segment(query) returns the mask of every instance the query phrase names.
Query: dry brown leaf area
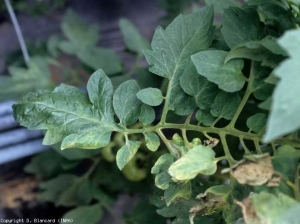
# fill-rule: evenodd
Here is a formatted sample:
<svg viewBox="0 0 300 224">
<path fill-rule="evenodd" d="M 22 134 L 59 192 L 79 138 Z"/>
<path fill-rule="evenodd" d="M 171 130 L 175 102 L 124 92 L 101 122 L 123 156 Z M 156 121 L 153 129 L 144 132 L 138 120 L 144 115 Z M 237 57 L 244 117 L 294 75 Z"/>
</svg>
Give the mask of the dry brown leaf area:
<svg viewBox="0 0 300 224">
<path fill-rule="evenodd" d="M 37 193 L 35 193 L 35 189 L 37 189 L 39 184 L 35 179 L 30 177 L 25 177 L 27 178 L 22 178 L 14 180 L 1 184 L 0 185 L 0 190 L 1 194 L 0 201 L 0 206 L 6 208 L 15 208 L 20 207 L 22 203 L 32 201 L 36 199 L 37 197 Z"/>
<path fill-rule="evenodd" d="M 247 184 L 253 186 L 257 186 L 261 185 L 266 184 L 266 182 L 269 187 L 275 187 L 279 185 L 281 178 L 280 176 L 274 177 L 272 176 L 276 173 L 273 167 L 271 157 L 267 152 L 266 154 L 251 156 L 247 157 L 239 162 L 234 166 L 230 169 L 230 172 L 233 177 L 241 184 Z"/>
<path fill-rule="evenodd" d="M 240 202 L 241 201 L 235 201 L 235 203 L 239 205 L 242 209 L 243 216 L 245 223 L 261 224 L 265 224 L 263 223 L 262 223 L 254 210 L 252 206 L 252 202 L 250 197 L 247 198 Z"/>
</svg>

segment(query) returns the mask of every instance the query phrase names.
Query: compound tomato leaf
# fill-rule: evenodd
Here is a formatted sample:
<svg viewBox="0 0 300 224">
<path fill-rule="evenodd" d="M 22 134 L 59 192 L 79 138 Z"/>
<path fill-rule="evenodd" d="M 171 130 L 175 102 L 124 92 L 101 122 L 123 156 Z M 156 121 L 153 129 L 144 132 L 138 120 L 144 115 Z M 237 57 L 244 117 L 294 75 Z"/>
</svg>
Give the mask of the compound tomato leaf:
<svg viewBox="0 0 300 224">
<path fill-rule="evenodd" d="M 143 50 L 148 49 L 150 48 L 150 44 L 146 39 L 142 37 L 139 31 L 135 25 L 130 21 L 126 19 L 122 18 L 119 22 L 119 26 L 122 33 L 125 44 L 128 50 L 129 50 L 138 54 L 142 54 L 143 52 Z"/>
<path fill-rule="evenodd" d="M 280 38 L 278 42 L 281 47 L 286 50 L 290 58 L 282 62 L 274 71 L 274 75 L 280 79 L 274 91 L 272 99 L 272 104 L 270 114 L 267 123 L 267 129 L 266 133 L 264 137 L 264 141 L 267 142 L 271 141 L 276 138 L 295 131 L 300 128 L 300 121 L 299 117 L 300 111 L 300 104 L 297 96 L 300 94 L 299 88 L 300 82 L 299 71 L 300 67 L 299 63 L 300 57 L 300 49 L 298 44 L 297 44 L 300 40 L 300 30 L 287 31 L 281 38 Z"/>
<path fill-rule="evenodd" d="M 62 218 L 63 219 L 69 219 L 73 220 L 72 224 L 83 224 L 81 223 L 90 224 L 95 224 L 99 222 L 101 220 L 103 212 L 102 207 L 103 206 L 99 203 L 97 204 L 96 204 L 88 206 L 79 206 L 74 209 L 71 210 L 65 214 L 64 215 Z"/>
<path fill-rule="evenodd" d="M 195 107 L 193 103 L 193 99 L 182 90 L 179 83 L 184 70 L 189 66 L 191 61 L 190 57 L 197 52 L 205 50 L 209 47 L 212 41 L 214 29 L 212 25 L 213 23 L 214 14 L 213 7 L 209 6 L 189 15 L 179 15 L 165 30 L 159 26 L 156 30 L 151 44 L 152 50 L 146 50 L 145 53 L 146 58 L 150 66 L 150 71 L 158 75 L 169 79 L 169 98 L 167 104 L 168 108 L 175 111 L 176 114 L 183 115 L 187 115 L 191 113 Z"/>
<path fill-rule="evenodd" d="M 180 84 L 183 89 L 188 95 L 193 96 L 194 99 L 197 106 L 202 109 L 206 109 L 210 108 L 211 105 L 219 91 L 218 86 L 213 83 L 208 81 L 205 77 L 199 76 L 195 70 L 195 68 L 192 69 L 194 70 L 190 72 L 186 72 L 181 76 L 180 80 Z"/>
<path fill-rule="evenodd" d="M 188 183 L 173 183 L 175 182 L 170 183 L 168 188 L 165 190 L 164 195 L 165 201 L 167 206 L 168 206 L 175 200 L 179 198 L 190 199 L 192 192 L 192 188 L 190 180 Z"/>
<path fill-rule="evenodd" d="M 225 64 L 225 60 L 228 54 L 228 52 L 217 50 L 209 50 L 207 51 L 200 52 L 192 56 L 192 60 L 194 63 L 199 74 L 205 77 L 210 81 L 218 85 L 220 89 L 221 89 L 227 92 L 235 92 L 241 90 L 244 85 L 246 80 L 242 73 L 242 71 L 244 64 L 242 59 L 231 60 Z"/>
<path fill-rule="evenodd" d="M 265 126 L 266 124 L 267 115 L 263 113 L 258 113 L 248 118 L 246 123 L 248 128 L 255 132 L 256 133 L 260 132 Z"/>
<path fill-rule="evenodd" d="M 139 121 L 146 125 L 148 125 L 152 123 L 155 119 L 155 112 L 153 108 L 152 107 L 145 104 L 144 103 L 141 107 L 141 113 L 140 111 Z"/>
<path fill-rule="evenodd" d="M 116 158 L 117 165 L 120 170 L 122 170 L 127 163 L 131 160 L 138 150 L 142 142 L 138 141 L 133 141 L 127 140 L 125 145 L 120 148 L 117 153 Z"/>
<path fill-rule="evenodd" d="M 211 175 L 215 173 L 217 168 L 215 160 L 215 152 L 209 147 L 201 145 L 200 145 L 191 149 L 184 155 L 170 166 L 168 171 L 174 181 L 184 181 L 189 180 L 195 178 L 198 174 Z"/>
<path fill-rule="evenodd" d="M 160 144 L 160 140 L 158 136 L 156 135 L 158 134 L 152 133 L 144 133 L 146 145 L 148 149 L 152 151 L 156 151 L 159 148 Z"/>
<path fill-rule="evenodd" d="M 121 84 L 116 90 L 113 97 L 113 106 L 116 114 L 120 120 L 121 124 L 125 126 L 130 125 L 137 121 L 140 115 L 142 103 L 137 97 L 136 95 L 139 91 L 140 89 L 136 81 L 134 80 L 130 80 Z"/>
<path fill-rule="evenodd" d="M 239 94 L 235 93 L 220 92 L 216 97 L 216 98 L 214 102 L 211 107 L 210 113 L 215 117 L 222 118 L 229 120 L 231 120 L 233 117 L 235 113 L 235 112 L 240 104 L 241 100 Z"/>
<path fill-rule="evenodd" d="M 259 16 L 256 10 L 252 8 L 243 8 L 231 7 L 224 10 L 223 18 L 222 27 L 221 31 L 223 35 L 228 46 L 232 49 L 240 45 L 242 45 L 248 42 L 258 40 L 259 34 L 259 27 L 260 21 Z"/>
<path fill-rule="evenodd" d="M 163 101 L 163 96 L 160 89 L 154 88 L 146 88 L 141 90 L 137 93 L 137 97 L 144 103 L 151 106 L 156 106 L 160 105 Z"/>
<path fill-rule="evenodd" d="M 109 143 L 112 131 L 120 130 L 113 120 L 109 120 L 105 117 L 101 117 L 99 112 L 84 93 L 74 87 L 62 84 L 53 91 L 41 91 L 34 93 L 30 93 L 14 105 L 14 117 L 24 126 L 30 129 L 42 129 L 47 130 L 43 143 L 47 145 L 53 144 L 62 141 L 61 147 L 62 149 L 79 147 L 77 148 L 94 149 L 102 147 Z"/>
</svg>

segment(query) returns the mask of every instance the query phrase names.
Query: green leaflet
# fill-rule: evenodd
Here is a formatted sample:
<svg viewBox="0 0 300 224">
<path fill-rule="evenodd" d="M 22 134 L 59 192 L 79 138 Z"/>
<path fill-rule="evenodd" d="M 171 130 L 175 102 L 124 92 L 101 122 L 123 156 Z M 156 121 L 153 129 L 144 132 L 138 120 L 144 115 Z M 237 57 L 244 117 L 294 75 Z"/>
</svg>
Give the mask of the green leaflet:
<svg viewBox="0 0 300 224">
<path fill-rule="evenodd" d="M 206 126 L 210 126 L 216 119 L 217 118 L 213 117 L 209 111 L 201 110 L 202 109 L 198 110 L 195 116 L 198 121 L 199 122 Z"/>
<path fill-rule="evenodd" d="M 253 64 L 253 69 L 252 67 L 253 73 L 252 71 L 253 77 L 253 79 L 251 83 L 251 89 L 255 98 L 259 100 L 265 100 L 271 96 L 274 88 L 274 85 L 269 84 L 265 82 L 265 79 L 270 75 L 272 71 L 270 68 L 263 66 L 261 66 L 259 62 L 252 62 Z"/>
<path fill-rule="evenodd" d="M 159 158 L 154 165 L 151 170 L 151 173 L 156 175 L 155 178 L 155 185 L 159 188 L 164 190 L 168 188 L 171 181 L 171 177 L 168 172 L 168 169 L 175 159 L 171 154 L 165 154 L 159 157 Z"/>
<path fill-rule="evenodd" d="M 219 91 L 218 87 L 214 84 L 203 77 L 198 75 L 196 72 L 192 71 L 193 72 L 185 73 L 183 74 L 180 79 L 180 84 L 184 91 L 188 94 L 194 97 L 195 102 L 198 107 L 202 109 L 206 109 L 210 108 L 211 105 Z"/>
<path fill-rule="evenodd" d="M 137 121 L 140 115 L 142 103 L 137 97 L 136 95 L 139 91 L 140 89 L 136 81 L 134 80 L 130 80 L 121 84 L 116 90 L 113 96 L 113 106 L 116 114 L 120 120 L 121 124 L 125 126 L 130 125 Z"/>
<path fill-rule="evenodd" d="M 288 31 L 284 36 L 280 38 L 278 42 L 280 46 L 286 50 L 290 57 L 290 58 L 281 63 L 275 70 L 274 73 L 276 77 L 281 78 L 277 85 L 273 94 L 271 111 L 268 119 L 267 126 L 267 131 L 264 137 L 264 141 L 268 142 L 272 140 L 285 134 L 287 134 L 297 130 L 300 126 L 300 121 L 299 117 L 300 109 L 300 104 L 297 96 L 300 94 L 299 89 L 300 82 L 299 71 L 300 49 L 298 44 L 297 44 L 300 40 L 300 30 L 296 30 L 292 31 Z"/>
<path fill-rule="evenodd" d="M 184 155 L 174 163 L 170 166 L 168 171 L 170 175 L 171 175 L 173 180 L 178 181 L 182 181 L 189 180 L 195 178 L 198 174 L 211 175 L 215 173 L 217 168 L 216 163 L 214 160 L 215 158 L 215 154 L 213 150 L 209 147 L 208 147 L 200 145 L 191 149 Z"/>
<path fill-rule="evenodd" d="M 226 120 L 231 120 L 233 117 L 241 101 L 241 99 L 237 93 L 233 93 L 221 92 L 216 96 L 216 98 L 213 104 L 212 104 L 210 112 L 214 117 L 228 119 Z"/>
<path fill-rule="evenodd" d="M 245 78 L 242 73 L 242 70 L 244 65 L 243 60 L 239 59 L 229 61 L 229 62 L 225 63 L 225 60 L 228 54 L 228 52 L 217 50 L 210 50 L 198 53 L 192 56 L 192 60 L 194 63 L 199 74 L 205 77 L 210 81 L 218 85 L 220 89 L 229 92 L 234 92 L 240 90 L 244 86 L 245 82 Z"/>
<path fill-rule="evenodd" d="M 95 46 L 99 40 L 99 27 L 95 25 L 89 27 L 80 19 L 78 15 L 75 14 L 73 10 L 68 10 L 63 21 L 61 25 L 61 28 L 65 36 L 78 48 L 82 49 Z"/>
<path fill-rule="evenodd" d="M 123 68 L 119 56 L 110 49 L 100 48 L 96 47 L 99 40 L 99 29 L 97 25 L 87 26 L 73 11 L 69 10 L 68 11 L 61 26 L 61 28 L 68 41 L 62 41 L 58 44 L 60 49 L 64 52 L 68 54 L 75 55 L 84 63 L 88 66 L 95 70 L 100 68 L 104 70 L 106 74 L 114 74 L 122 72 Z"/>
<path fill-rule="evenodd" d="M 77 148 L 94 149 L 105 146 L 109 143 L 112 131 L 120 130 L 112 120 L 108 120 L 105 116 L 101 117 L 100 113 L 88 99 L 86 95 L 77 88 L 62 84 L 52 92 L 48 91 L 42 91 L 34 93 L 30 93 L 13 106 L 14 110 L 14 117 L 24 126 L 30 129 L 43 129 L 47 130 L 43 143 L 48 145 L 57 143 L 62 141 L 61 149 L 79 147 Z M 98 93 L 94 93 L 95 89 L 89 89 L 89 94 L 93 96 Z M 92 76 L 93 81 L 94 76 L 98 76 L 97 73 Z M 96 98 L 92 97 L 95 103 Z M 105 79 L 104 74 L 101 78 Z M 108 96 L 105 100 L 109 100 Z"/>
<path fill-rule="evenodd" d="M 131 160 L 138 150 L 142 142 L 138 141 L 133 141 L 127 140 L 125 145 L 120 148 L 117 153 L 116 158 L 117 165 L 120 170 L 122 170 L 127 163 Z"/>
<path fill-rule="evenodd" d="M 175 200 L 179 198 L 190 199 L 192 191 L 192 189 L 191 182 L 185 183 L 172 183 L 174 182 L 170 183 L 168 188 L 165 190 L 164 195 L 165 201 L 167 206 L 168 206 Z"/>
<path fill-rule="evenodd" d="M 99 111 L 99 114 L 101 117 L 113 122 L 114 120 L 113 115 L 114 117 L 114 113 L 112 105 L 113 92 L 113 88 L 112 84 L 110 80 L 101 69 L 100 69 L 93 73 L 93 74 L 88 81 L 87 85 L 87 89 L 89 94 L 89 98 L 92 103 L 97 111 Z"/>
<path fill-rule="evenodd" d="M 156 106 L 160 105 L 163 101 L 163 96 L 160 89 L 154 88 L 146 88 L 141 90 L 137 93 L 137 97 L 144 103 L 151 106 Z"/>
<path fill-rule="evenodd" d="M 146 125 L 148 125 L 152 123 L 155 119 L 155 112 L 153 108 L 145 104 L 144 103 L 141 107 L 141 113 L 140 111 L 139 121 Z"/>
<path fill-rule="evenodd" d="M 259 223 L 270 223 L 274 224 L 291 223 L 284 220 L 285 216 L 290 210 L 299 205 L 295 200 L 285 195 L 280 193 L 277 196 L 264 192 L 260 193 L 251 195 L 250 197 L 239 203 L 239 205 L 243 207 L 244 220 L 246 224 Z M 294 223 L 299 223 L 298 220 Z"/>
<path fill-rule="evenodd" d="M 41 89 L 48 89 L 52 86 L 51 79 L 51 74 L 49 68 L 49 61 L 47 58 L 37 57 L 32 57 L 27 69 L 22 67 L 12 66 L 8 66 L 8 70 L 11 76 L 0 76 L 0 100 L 14 99 L 21 97 L 29 92 L 34 91 Z"/>
<path fill-rule="evenodd" d="M 197 12 L 186 16 L 180 15 L 165 29 L 158 27 L 155 32 L 151 46 L 153 50 L 146 50 L 145 53 L 146 58 L 150 66 L 150 71 L 158 75 L 169 79 L 169 90 L 167 106 L 177 114 L 184 115 L 191 113 L 194 108 L 193 101 L 191 97 L 184 93 L 179 84 L 180 78 L 184 72 L 190 66 L 190 56 L 197 52 L 202 51 L 207 49 L 211 43 L 213 38 L 213 28 L 212 24 L 214 15 L 213 11 L 213 7 L 206 7 Z"/>
<path fill-rule="evenodd" d="M 74 224 L 80 224 L 84 223 L 87 224 L 95 224 L 99 222 L 100 219 L 101 221 L 102 215 L 102 206 L 99 202 L 98 204 L 96 204 L 88 206 L 79 206 L 74 209 L 71 210 L 65 214 L 62 218 L 63 219 L 72 219 Z"/>
<path fill-rule="evenodd" d="M 125 44 L 128 50 L 129 50 L 138 54 L 142 54 L 143 52 L 143 50 L 151 48 L 150 47 L 150 43 L 144 38 L 143 38 L 138 30 L 133 24 L 133 23 L 126 19 L 120 19 L 119 22 L 119 26 L 121 30 Z"/>
<path fill-rule="evenodd" d="M 265 126 L 266 125 L 266 121 L 267 115 L 263 113 L 258 113 L 252 116 L 247 119 L 247 127 L 256 133 L 260 132 Z"/>
<path fill-rule="evenodd" d="M 109 49 L 93 47 L 94 48 L 89 48 L 79 50 L 81 51 L 76 51 L 77 53 L 76 54 L 79 59 L 88 66 L 95 70 L 99 69 L 100 68 L 104 70 L 106 74 L 110 74 L 108 75 L 119 73 L 123 71 L 121 59 L 120 58 L 116 53 Z"/>
<path fill-rule="evenodd" d="M 156 135 L 158 134 L 152 133 L 144 133 L 145 140 L 147 148 L 152 151 L 156 151 L 159 148 L 160 144 L 160 140 L 158 136 Z"/>
<path fill-rule="evenodd" d="M 231 7 L 224 10 L 223 18 L 222 27 L 221 31 L 223 35 L 228 46 L 232 49 L 238 46 L 246 43 L 251 41 L 255 41 L 259 39 L 260 34 L 259 25 L 260 21 L 256 10 L 252 8 L 243 8 Z"/>
</svg>

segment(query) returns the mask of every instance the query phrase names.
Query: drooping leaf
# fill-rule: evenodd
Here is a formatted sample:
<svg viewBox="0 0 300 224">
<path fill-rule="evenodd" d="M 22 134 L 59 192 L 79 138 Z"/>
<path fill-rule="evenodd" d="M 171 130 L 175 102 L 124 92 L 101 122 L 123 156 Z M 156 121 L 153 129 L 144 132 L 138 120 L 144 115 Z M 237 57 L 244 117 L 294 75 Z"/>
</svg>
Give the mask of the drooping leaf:
<svg viewBox="0 0 300 224">
<path fill-rule="evenodd" d="M 142 54 L 143 52 L 143 50 L 151 48 L 150 47 L 150 43 L 144 38 L 143 38 L 135 25 L 133 25 L 133 23 L 128 20 L 123 18 L 124 19 L 120 19 L 119 24 L 120 29 L 122 33 L 125 44 L 128 50 L 129 50 L 138 54 Z"/>
<path fill-rule="evenodd" d="M 163 96 L 160 89 L 154 88 L 146 88 L 141 90 L 137 93 L 137 97 L 144 103 L 151 106 L 156 106 L 160 105 L 163 101 Z"/>
<path fill-rule="evenodd" d="M 151 170 L 151 173 L 156 175 L 155 178 L 155 185 L 159 188 L 164 190 L 168 188 L 171 181 L 171 177 L 169 173 L 168 174 L 168 169 L 175 159 L 171 154 L 165 154 L 159 157 L 159 158 L 154 165 Z"/>
<path fill-rule="evenodd" d="M 173 180 L 179 181 L 183 181 L 188 180 L 195 178 L 198 174 L 211 175 L 215 173 L 216 171 L 216 162 L 214 161 L 215 157 L 215 154 L 213 150 L 209 147 L 208 147 L 200 145 L 191 149 L 184 155 L 174 163 L 170 166 L 168 171 L 171 176 L 172 176 Z"/>
<path fill-rule="evenodd" d="M 93 204 L 95 205 L 85 206 L 79 206 L 74 209 L 71 210 L 65 214 L 62 218 L 62 219 L 69 220 L 73 220 L 73 222 L 71 223 L 78 224 L 83 224 L 81 223 L 90 224 L 94 224 L 98 223 L 101 219 L 102 217 L 102 213 L 103 213 L 101 204 Z"/>
<path fill-rule="evenodd" d="M 177 183 L 171 182 L 173 183 L 170 183 L 168 188 L 165 190 L 164 195 L 165 201 L 167 206 L 169 206 L 172 202 L 178 198 L 190 199 L 192 191 L 191 184 L 191 182 L 185 183 Z"/>
<path fill-rule="evenodd" d="M 141 107 L 141 110 L 139 118 L 140 122 L 141 122 L 146 125 L 151 124 L 155 119 L 155 112 L 153 108 L 152 107 L 145 104 L 144 103 Z"/>
<path fill-rule="evenodd" d="M 136 95 L 139 91 L 140 89 L 136 81 L 134 80 L 130 80 L 121 84 L 116 90 L 113 97 L 113 106 L 116 114 L 120 120 L 121 124 L 125 126 L 130 125 L 137 121 L 140 115 L 142 102 L 138 99 Z"/>
<path fill-rule="evenodd" d="M 206 7 L 197 12 L 186 16 L 180 15 L 165 29 L 158 27 L 155 32 L 151 46 L 153 50 L 149 50 L 145 51 L 145 55 L 150 67 L 150 71 L 158 75 L 169 79 L 169 97 L 167 106 L 177 114 L 186 115 L 192 112 L 194 108 L 193 101 L 191 97 L 184 93 L 179 84 L 182 75 L 187 67 L 191 66 L 191 61 L 190 56 L 197 52 L 205 50 L 208 48 L 212 41 L 213 35 L 213 28 L 212 24 L 214 15 L 213 11 L 213 7 Z"/>
<path fill-rule="evenodd" d="M 127 163 L 131 160 L 138 150 L 142 142 L 138 141 L 131 141 L 127 140 L 125 145 L 120 148 L 117 153 L 116 158 L 117 165 L 120 170 L 122 170 Z"/>
<path fill-rule="evenodd" d="M 69 161 L 60 156 L 58 153 L 53 150 L 49 150 L 47 151 L 42 153 L 32 158 L 31 162 L 26 165 L 24 169 L 27 173 L 33 174 L 39 179 L 48 179 L 55 176 L 56 175 L 64 170 L 63 168 L 67 167 L 74 168 L 74 166 L 78 165 L 78 162 Z"/>
<path fill-rule="evenodd" d="M 215 117 L 223 118 L 229 120 L 231 120 L 233 117 L 241 101 L 241 100 L 238 94 L 236 93 L 234 93 L 220 92 L 216 97 L 214 102 L 211 107 L 210 113 Z"/>
<path fill-rule="evenodd" d="M 247 127 L 256 133 L 260 132 L 265 125 L 266 123 L 266 118 L 267 118 L 266 114 L 262 113 L 258 113 L 252 116 L 247 119 Z"/>
<path fill-rule="evenodd" d="M 119 130 L 116 124 L 111 120 L 109 120 L 105 117 L 101 117 L 99 112 L 89 100 L 85 94 L 76 88 L 62 84 L 52 92 L 48 91 L 42 91 L 34 93 L 30 93 L 13 106 L 14 110 L 14 117 L 24 126 L 30 129 L 43 129 L 47 130 L 43 143 L 46 144 L 54 144 L 62 141 L 61 149 L 78 147 L 79 148 L 94 149 L 102 147 L 109 143 L 112 131 Z M 89 94 L 95 95 L 93 88 Z M 109 100 L 109 97 L 104 100 Z"/>
<path fill-rule="evenodd" d="M 96 156 L 100 154 L 100 149 L 90 150 L 83 150 L 79 148 L 70 148 L 62 150 L 61 149 L 61 144 L 57 143 L 59 144 L 55 144 L 52 146 L 54 150 L 64 158 L 65 158 L 68 160 L 74 161 L 83 159 L 90 158 Z"/>
<path fill-rule="evenodd" d="M 146 145 L 151 151 L 155 151 L 159 148 L 160 144 L 160 140 L 158 136 L 156 135 L 158 134 L 152 133 L 144 133 Z"/>
<path fill-rule="evenodd" d="M 70 174 L 62 174 L 52 179 L 45 182 L 41 183 L 39 187 L 40 187 L 41 191 L 39 195 L 39 199 L 45 201 L 53 202 L 53 203 L 57 202 L 57 201 L 62 193 L 75 183 L 78 178 L 77 176 Z"/>
<path fill-rule="evenodd" d="M 180 84 L 184 91 L 188 94 L 194 97 L 195 102 L 198 107 L 202 109 L 206 109 L 210 108 L 211 105 L 219 91 L 218 87 L 214 84 L 203 77 L 198 75 L 196 72 L 188 72 L 190 73 L 185 73 L 181 76 L 180 80 Z"/>
<path fill-rule="evenodd" d="M 58 206 L 64 206 L 68 207 L 71 206 L 84 205 L 88 205 L 92 200 L 93 194 L 92 196 L 92 191 L 93 187 L 91 182 L 89 179 L 85 178 L 83 179 L 77 178 L 75 182 L 66 189 L 59 195 L 59 197 L 55 203 Z"/>
<path fill-rule="evenodd" d="M 242 70 L 244 65 L 243 60 L 239 59 L 229 61 L 229 62 L 225 63 L 225 60 L 228 54 L 228 52 L 217 50 L 209 50 L 207 51 L 200 52 L 192 56 L 192 60 L 197 68 L 197 72 L 201 75 L 205 77 L 210 81 L 218 85 L 220 89 L 229 92 L 235 92 L 239 90 L 244 86 L 245 82 L 245 78 L 242 73 Z"/>
<path fill-rule="evenodd" d="M 240 45 L 251 41 L 255 41 L 259 39 L 259 26 L 260 20 L 258 14 L 256 10 L 252 8 L 243 8 L 231 7 L 224 10 L 223 18 L 222 27 L 221 31 L 225 39 L 228 46 L 232 49 Z"/>
<path fill-rule="evenodd" d="M 287 134 L 297 130 L 300 126 L 300 121 L 299 117 L 300 111 L 300 104 L 297 97 L 295 97 L 299 95 L 299 90 L 300 80 L 299 71 L 300 49 L 298 43 L 300 39 L 300 30 L 295 30 L 293 31 L 288 31 L 284 36 L 279 39 L 279 45 L 285 50 L 286 50 L 290 58 L 281 63 L 274 71 L 275 76 L 279 78 L 280 80 L 277 85 L 273 94 L 271 111 L 268 119 L 267 126 L 267 131 L 264 137 L 264 141 L 268 142 L 272 140 L 285 134 Z"/>
<path fill-rule="evenodd" d="M 136 206 L 134 208 L 129 214 L 125 214 L 125 217 L 124 217 L 127 224 L 134 224 L 141 223 L 145 224 L 158 223 L 166 223 L 166 218 L 164 218 L 156 213 L 156 209 L 154 205 L 147 199 L 140 199 Z"/>
</svg>

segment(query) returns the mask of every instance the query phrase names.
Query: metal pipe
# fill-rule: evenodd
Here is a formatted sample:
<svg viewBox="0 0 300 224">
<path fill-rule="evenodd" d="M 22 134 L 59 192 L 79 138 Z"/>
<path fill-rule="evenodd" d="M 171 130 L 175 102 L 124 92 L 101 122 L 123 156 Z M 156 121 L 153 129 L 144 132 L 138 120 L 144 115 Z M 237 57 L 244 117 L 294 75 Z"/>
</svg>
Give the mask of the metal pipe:
<svg viewBox="0 0 300 224">
<path fill-rule="evenodd" d="M 2 151 L 1 147 L 5 147 L 11 145 L 20 143 L 25 141 L 43 136 L 43 132 L 41 131 L 33 130 L 35 131 L 28 131 L 28 130 L 24 128 L 14 130 L 5 132 L 0 134 L 0 151 Z"/>
<path fill-rule="evenodd" d="M 30 59 L 28 52 L 23 36 L 18 22 L 15 14 L 12 7 L 10 2 L 9 0 L 5 0 L 5 3 L 12 21 L 13 24 L 18 38 L 23 55 L 25 62 L 28 67 Z"/>
<path fill-rule="evenodd" d="M 0 151 L 0 165 L 9 162 L 22 158 L 41 152 L 52 148 L 49 146 L 42 145 L 42 140 L 35 140 L 33 141 L 32 141 L 4 148 L 3 147 Z"/>
</svg>

